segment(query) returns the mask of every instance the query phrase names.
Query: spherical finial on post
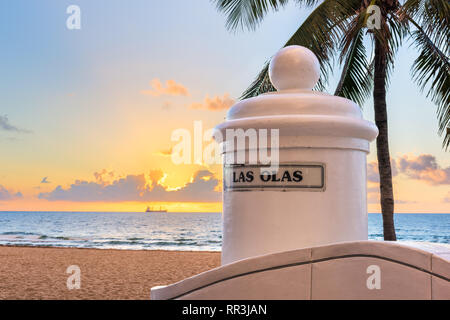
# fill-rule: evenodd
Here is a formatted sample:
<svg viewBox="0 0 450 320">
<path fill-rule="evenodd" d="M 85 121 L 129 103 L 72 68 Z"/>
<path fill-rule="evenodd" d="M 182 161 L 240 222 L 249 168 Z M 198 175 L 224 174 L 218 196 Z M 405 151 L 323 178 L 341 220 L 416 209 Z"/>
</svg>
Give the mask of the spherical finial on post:
<svg viewBox="0 0 450 320">
<path fill-rule="evenodd" d="M 319 79 L 320 73 L 320 65 L 318 59 L 312 51 L 305 47 L 294 45 L 292 46 L 288 46 L 280 50 L 272 59 L 269 66 L 269 76 L 273 85 L 278 91 L 283 90 L 311 90 L 316 84 Z"/>
</svg>

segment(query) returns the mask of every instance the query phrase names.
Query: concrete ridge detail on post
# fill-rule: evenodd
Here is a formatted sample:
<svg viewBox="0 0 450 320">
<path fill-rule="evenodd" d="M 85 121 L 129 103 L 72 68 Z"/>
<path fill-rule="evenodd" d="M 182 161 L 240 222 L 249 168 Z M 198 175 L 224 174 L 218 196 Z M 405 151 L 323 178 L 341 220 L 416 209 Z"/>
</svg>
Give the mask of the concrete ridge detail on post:
<svg viewBox="0 0 450 320">
<path fill-rule="evenodd" d="M 231 120 L 217 126 L 215 130 L 220 130 L 223 137 L 226 137 L 226 129 L 241 129 L 245 130 L 250 128 L 256 130 L 270 128 L 275 128 L 279 129 L 280 135 L 280 148 L 309 146 L 310 142 L 307 140 L 313 140 L 317 137 L 325 137 L 326 139 L 316 141 L 317 147 L 328 148 L 334 147 L 333 138 L 349 138 L 347 143 L 341 142 L 341 148 L 355 149 L 355 142 L 351 138 L 360 140 L 359 145 L 364 144 L 362 151 L 369 152 L 369 142 L 376 138 L 378 130 L 373 123 L 360 119 L 340 116 L 318 115 L 278 115 L 274 116 L 265 116 L 254 118 L 246 118 Z M 291 137 L 309 137 L 301 143 Z M 235 147 L 234 151 L 240 150 Z"/>
</svg>

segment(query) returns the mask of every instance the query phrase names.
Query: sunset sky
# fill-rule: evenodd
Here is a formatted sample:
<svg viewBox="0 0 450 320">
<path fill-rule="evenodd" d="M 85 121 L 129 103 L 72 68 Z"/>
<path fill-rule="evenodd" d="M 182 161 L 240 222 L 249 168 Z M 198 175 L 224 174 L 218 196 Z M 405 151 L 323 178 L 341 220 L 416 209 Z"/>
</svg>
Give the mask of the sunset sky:
<svg viewBox="0 0 450 320">
<path fill-rule="evenodd" d="M 111 0 L 81 1 L 22 0 L 0 1 L 0 211 L 16 210 L 51 211 L 143 211 L 147 205 L 164 205 L 171 211 L 221 211 L 221 165 L 173 164 L 169 154 L 176 142 L 171 141 L 172 131 L 182 128 L 193 131 L 193 122 L 200 119 L 206 131 L 223 121 L 227 110 L 253 80 L 263 65 L 286 41 L 305 18 L 308 11 L 293 4 L 268 16 L 256 31 L 229 32 L 225 27 L 225 16 L 218 13 L 212 1 L 154 0 Z M 442 138 L 437 135 L 436 108 L 411 80 L 410 67 L 419 52 L 407 42 L 398 53 L 388 95 L 389 129 L 397 212 L 417 212 L 450 213 L 450 154 L 441 149 Z M 373 142 L 368 160 L 368 192 L 369 212 L 379 212 L 375 146 Z M 76 3 L 81 9 L 81 30 L 69 30 L 66 26 L 66 7 Z M 362 108 L 366 119 L 373 120 L 372 101 L 368 100 Z M 328 92 L 333 92 L 337 82 L 337 74 L 329 84 Z"/>
</svg>

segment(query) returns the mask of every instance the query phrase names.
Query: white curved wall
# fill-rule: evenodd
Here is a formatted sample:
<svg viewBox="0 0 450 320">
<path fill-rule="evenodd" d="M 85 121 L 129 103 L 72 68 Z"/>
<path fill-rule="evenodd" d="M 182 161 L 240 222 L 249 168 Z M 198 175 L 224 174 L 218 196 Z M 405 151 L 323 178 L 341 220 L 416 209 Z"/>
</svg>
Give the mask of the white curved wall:
<svg viewBox="0 0 450 320">
<path fill-rule="evenodd" d="M 152 289 L 151 295 L 152 299 L 192 299 L 196 300 L 209 299 L 236 299 L 240 300 L 255 299 L 436 299 L 450 299 L 450 245 L 424 244 L 417 243 L 405 245 L 397 243 L 369 241 L 357 241 L 283 252 L 247 259 L 220 267 L 166 287 Z M 369 266 L 378 266 L 380 273 L 380 287 L 371 289 L 367 285 L 367 280 L 374 274 L 368 271 Z"/>
</svg>

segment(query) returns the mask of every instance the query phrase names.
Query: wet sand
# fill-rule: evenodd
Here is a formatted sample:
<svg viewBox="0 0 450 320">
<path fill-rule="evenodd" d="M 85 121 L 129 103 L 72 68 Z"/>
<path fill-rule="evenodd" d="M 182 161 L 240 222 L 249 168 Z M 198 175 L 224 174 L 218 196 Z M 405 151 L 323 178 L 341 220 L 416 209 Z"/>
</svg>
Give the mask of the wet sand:
<svg viewBox="0 0 450 320">
<path fill-rule="evenodd" d="M 67 248 L 22 247 L 0 246 L 0 299 L 150 299 L 150 287 L 172 283 L 219 266 L 220 262 L 220 252 L 210 252 L 147 250 L 110 250 Z M 72 275 L 66 273 L 67 268 L 72 265 L 80 267 L 81 279 L 81 288 L 69 290 L 67 286 L 67 279 Z"/>
</svg>

